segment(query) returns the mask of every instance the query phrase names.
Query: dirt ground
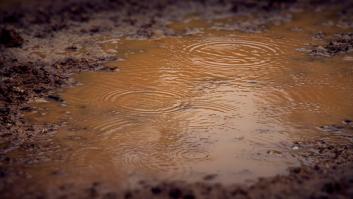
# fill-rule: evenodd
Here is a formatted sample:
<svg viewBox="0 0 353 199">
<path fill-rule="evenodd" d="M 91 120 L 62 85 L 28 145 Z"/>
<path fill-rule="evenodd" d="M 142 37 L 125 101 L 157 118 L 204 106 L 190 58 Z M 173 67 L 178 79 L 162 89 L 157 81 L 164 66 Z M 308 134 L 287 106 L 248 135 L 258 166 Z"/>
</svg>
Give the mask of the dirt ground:
<svg viewBox="0 0 353 199">
<path fill-rule="evenodd" d="M 187 34 L 187 32 L 176 32 L 169 28 L 168 22 L 181 20 L 186 16 L 195 13 L 206 19 L 229 13 L 241 16 L 245 13 L 255 16 L 250 20 L 234 23 L 231 28 L 236 31 L 251 33 L 265 31 L 269 27 L 290 21 L 293 14 L 303 9 L 311 9 L 318 12 L 333 7 L 337 8 L 335 19 L 326 22 L 331 25 L 348 29 L 353 28 L 353 1 L 298 1 L 294 0 L 280 1 L 276 0 L 262 1 L 222 1 L 173 1 L 169 0 L 161 1 L 77 0 L 59 1 L 32 1 L 25 4 L 3 3 L 0 13 L 0 80 L 0 198 L 183 198 L 187 199 L 198 198 L 353 198 L 353 136 L 349 137 L 350 141 L 344 144 L 337 144 L 322 140 L 311 142 L 297 142 L 295 146 L 299 148 L 298 158 L 304 163 L 301 167 L 291 168 L 288 175 L 263 178 L 250 185 L 234 185 L 228 186 L 212 183 L 211 176 L 204 181 L 196 183 L 172 182 L 141 183 L 141 189 L 112 192 L 101 189 L 99 182 L 92 182 L 91 186 L 84 189 L 77 189 L 73 186 L 60 187 L 54 192 L 48 192 L 39 187 L 32 190 L 23 189 L 25 179 L 30 178 L 22 168 L 24 164 L 44 160 L 31 156 L 11 157 L 11 152 L 19 149 L 30 154 L 38 153 L 52 146 L 38 143 L 38 138 L 54 133 L 59 124 L 43 125 L 34 125 L 26 122 L 23 115 L 32 109 L 29 103 L 34 100 L 43 98 L 48 100 L 63 101 L 56 93 L 58 88 L 76 85 L 72 75 L 81 71 L 114 70 L 103 64 L 117 58 L 100 51 L 94 38 L 114 32 L 116 36 L 143 39 Z M 308 47 L 303 51 L 310 56 L 321 58 L 353 51 L 353 33 L 342 32 L 332 35 L 326 35 L 317 31 L 312 37 L 324 41 L 325 45 Z M 336 133 L 343 129 L 353 135 L 353 118 L 348 118 L 340 124 L 330 124 L 320 127 L 323 131 Z"/>
</svg>

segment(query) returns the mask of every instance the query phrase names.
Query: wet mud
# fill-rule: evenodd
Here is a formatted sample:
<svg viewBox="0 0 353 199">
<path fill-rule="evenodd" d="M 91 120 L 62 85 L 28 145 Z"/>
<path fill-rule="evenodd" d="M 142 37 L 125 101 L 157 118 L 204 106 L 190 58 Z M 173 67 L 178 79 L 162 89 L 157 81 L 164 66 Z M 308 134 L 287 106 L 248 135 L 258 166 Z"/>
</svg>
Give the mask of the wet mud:
<svg viewBox="0 0 353 199">
<path fill-rule="evenodd" d="M 347 53 L 352 52 L 353 48 L 353 33 L 343 33 L 332 36 L 332 38 L 328 40 L 327 44 L 326 44 L 322 46 L 316 46 L 311 50 L 310 54 L 314 56 L 324 56 L 328 57 L 337 55 L 338 54 Z"/>
<path fill-rule="evenodd" d="M 283 27 L 303 15 L 305 9 L 314 10 L 318 13 L 331 13 L 320 21 L 323 31 L 309 29 L 311 40 L 299 46 L 291 47 L 299 53 L 306 54 L 308 60 L 329 61 L 333 66 L 337 62 L 342 62 L 349 66 L 352 62 L 352 33 L 351 14 L 352 2 L 348 1 L 307 2 L 287 1 L 231 1 L 205 1 L 183 2 L 153 1 L 149 3 L 129 1 L 104 1 L 99 3 L 94 1 L 55 1 L 49 4 L 41 1 L 33 1 L 14 8 L 12 3 L 4 4 L 0 16 L 0 73 L 1 77 L 0 94 L 0 130 L 1 134 L 0 153 L 0 195 L 4 198 L 265 198 L 349 198 L 353 195 L 352 150 L 352 115 L 348 114 L 339 118 L 323 120 L 313 127 L 324 136 L 309 140 L 298 138 L 287 144 L 290 149 L 296 152 L 291 155 L 299 162 L 283 173 L 273 173 L 274 177 L 256 178 L 248 183 L 222 183 L 217 181 L 218 174 L 206 173 L 196 182 L 174 179 L 151 181 L 137 180 L 136 186 L 121 187 L 91 178 L 83 184 L 72 182 L 58 184 L 49 190 L 43 184 L 47 175 L 56 176 L 65 176 L 61 169 L 55 169 L 35 177 L 35 167 L 62 159 L 56 155 L 62 148 L 55 138 L 67 124 L 61 120 L 60 114 L 53 114 L 57 122 L 44 122 L 38 123 L 28 120 L 28 115 L 39 112 L 34 104 L 38 103 L 53 104 L 57 106 L 68 103 L 69 99 L 62 94 L 66 88 L 76 89 L 83 81 L 72 75 L 88 71 L 100 71 L 107 74 L 118 73 L 124 66 L 111 61 L 129 59 L 122 54 L 113 52 L 120 47 L 108 41 L 106 48 L 102 42 L 112 38 L 135 39 L 158 39 L 168 37 L 183 37 L 200 33 L 207 27 L 214 31 L 234 31 L 240 34 L 270 34 L 272 30 Z M 256 66 L 260 68 L 275 64 L 272 59 L 265 59 L 281 52 L 256 40 L 237 40 L 234 45 L 243 47 L 236 55 L 241 56 L 252 50 L 258 50 L 256 56 L 246 60 L 232 60 L 233 54 L 228 57 L 212 54 L 214 49 L 232 49 L 232 41 L 222 42 L 210 39 L 211 47 L 196 43 L 185 49 L 206 58 L 195 62 L 210 67 L 220 62 L 220 74 L 229 72 L 221 70 L 229 64 L 243 67 Z M 124 93 L 109 93 L 104 99 L 108 101 L 118 100 L 124 110 L 149 114 L 153 112 L 173 112 L 182 105 L 172 96 L 163 92 Z M 288 36 L 302 32 L 306 28 L 304 24 L 290 25 Z M 352 74 L 352 70 L 348 67 L 336 67 L 348 76 Z M 267 150 L 267 155 L 276 155 L 278 150 Z M 137 103 L 134 98 L 144 98 L 146 103 Z M 101 127 L 105 130 L 115 128 L 110 125 Z M 261 79 L 245 84 L 257 84 Z M 39 117 L 51 118 L 50 113 Z M 350 99 L 351 95 L 346 92 L 346 99 Z M 325 135 L 334 137 L 326 140 Z M 345 103 L 337 102 L 337 107 Z M 230 17 L 234 20 L 221 20 Z M 189 25 L 177 25 L 181 22 Z M 351 81 L 342 82 L 347 84 Z"/>
</svg>

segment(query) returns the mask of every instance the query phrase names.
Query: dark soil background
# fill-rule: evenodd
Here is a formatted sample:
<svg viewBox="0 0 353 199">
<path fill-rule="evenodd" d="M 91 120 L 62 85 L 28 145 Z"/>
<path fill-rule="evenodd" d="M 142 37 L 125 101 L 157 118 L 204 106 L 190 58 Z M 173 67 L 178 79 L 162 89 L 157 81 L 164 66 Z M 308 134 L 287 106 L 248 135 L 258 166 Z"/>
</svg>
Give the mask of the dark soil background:
<svg viewBox="0 0 353 199">
<path fill-rule="evenodd" d="M 0 160 L 0 198 L 183 198 L 187 199 L 198 198 L 353 198 L 353 144 L 333 144 L 320 140 L 313 142 L 300 142 L 295 144 L 301 149 L 298 158 L 310 163 L 290 170 L 289 175 L 262 179 L 251 185 L 237 185 L 227 186 L 212 183 L 212 176 L 206 177 L 204 182 L 190 184 L 183 182 L 157 182 L 152 184 L 141 182 L 141 188 L 133 190 L 107 192 L 100 188 L 100 182 L 92 182 L 92 186 L 80 190 L 73 186 L 61 187 L 55 192 L 48 192 L 40 187 L 33 190 L 24 189 L 28 175 L 21 169 L 24 165 L 42 161 L 41 157 L 25 156 L 15 158 L 9 155 L 12 151 L 19 150 L 34 154 L 52 147 L 38 142 L 38 137 L 44 137 L 54 132 L 60 124 L 42 125 L 32 125 L 24 120 L 23 114 L 31 110 L 30 102 L 38 98 L 57 101 L 63 101 L 55 92 L 60 88 L 76 84 L 71 75 L 83 71 L 112 70 L 103 63 L 117 58 L 97 51 L 97 44 L 89 38 L 117 31 L 120 37 L 143 38 L 151 38 L 161 36 L 183 35 L 185 32 L 175 32 L 168 28 L 166 21 L 178 21 L 187 15 L 196 11 L 206 18 L 220 13 L 230 13 L 234 15 L 249 13 L 255 16 L 253 20 L 246 23 L 233 23 L 233 30 L 251 33 L 265 31 L 274 24 L 281 24 L 291 20 L 292 11 L 300 9 L 318 10 L 337 6 L 336 19 L 329 22 L 334 26 L 353 29 L 353 2 L 348 0 L 317 1 L 275 0 L 261 1 L 245 0 L 227 1 L 223 0 L 215 1 L 177 1 L 167 0 L 163 1 L 83 0 L 70 0 L 64 1 L 56 0 L 54 1 L 25 1 L 21 3 L 5 2 L 0 11 Z M 353 33 L 338 33 L 334 35 L 326 35 L 319 32 L 312 36 L 321 39 L 326 43 L 321 46 L 312 46 L 304 51 L 310 56 L 321 58 L 353 51 Z M 336 132 L 343 129 L 353 134 L 353 125 L 352 118 L 347 118 L 340 124 L 323 124 L 322 129 L 329 132 Z M 39 47 L 46 52 L 46 56 L 39 58 L 32 53 Z M 86 53 L 75 53 L 85 46 Z M 68 54 L 55 53 L 60 51 Z"/>
</svg>

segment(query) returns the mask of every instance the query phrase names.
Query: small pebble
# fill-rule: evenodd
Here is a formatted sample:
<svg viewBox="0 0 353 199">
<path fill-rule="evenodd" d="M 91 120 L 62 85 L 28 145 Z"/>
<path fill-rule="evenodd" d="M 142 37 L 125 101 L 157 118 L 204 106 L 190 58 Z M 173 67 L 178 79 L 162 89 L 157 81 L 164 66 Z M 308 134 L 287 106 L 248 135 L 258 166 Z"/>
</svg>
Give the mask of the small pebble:
<svg viewBox="0 0 353 199">
<path fill-rule="evenodd" d="M 293 145 L 292 150 L 298 150 L 300 148 L 298 146 L 294 146 Z"/>
<path fill-rule="evenodd" d="M 343 124 L 347 125 L 351 125 L 353 123 L 352 120 L 346 119 L 343 121 Z"/>
</svg>

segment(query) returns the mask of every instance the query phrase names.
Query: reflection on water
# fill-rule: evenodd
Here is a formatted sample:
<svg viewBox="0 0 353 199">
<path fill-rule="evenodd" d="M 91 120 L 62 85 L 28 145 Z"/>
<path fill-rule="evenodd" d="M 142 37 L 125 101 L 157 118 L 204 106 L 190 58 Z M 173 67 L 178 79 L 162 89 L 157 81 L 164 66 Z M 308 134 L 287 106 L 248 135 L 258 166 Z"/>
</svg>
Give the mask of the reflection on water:
<svg viewBox="0 0 353 199">
<path fill-rule="evenodd" d="M 64 107 L 53 103 L 37 104 L 36 106 L 47 109 L 47 115 L 32 114 L 30 119 L 37 122 L 53 122 L 61 114 L 59 119 L 68 123 L 56 134 L 55 141 L 61 145 L 60 161 L 41 165 L 40 169 L 32 169 L 39 176 L 54 170 L 61 170 L 65 175 L 53 177 L 42 177 L 47 184 L 66 182 L 84 183 L 91 180 L 127 184 L 131 183 L 136 179 L 177 179 L 191 181 L 199 180 L 208 174 L 217 174 L 216 181 L 225 183 L 242 182 L 262 176 L 269 176 L 285 172 L 288 167 L 299 163 L 293 156 L 292 141 L 323 138 L 323 134 L 314 128 L 320 125 L 353 117 L 353 81 L 352 68 L 341 58 L 326 60 L 311 60 L 295 50 L 303 45 L 303 41 L 309 41 L 309 33 L 296 33 L 275 29 L 268 33 L 247 35 L 216 31 L 212 31 L 184 37 L 163 38 L 154 40 L 108 40 L 102 42 L 102 49 L 108 52 L 116 52 L 125 59 L 108 64 L 118 66 L 119 71 L 112 73 L 98 72 L 81 74 L 76 77 L 83 85 L 67 89 L 61 93 L 66 102 Z"/>
</svg>

